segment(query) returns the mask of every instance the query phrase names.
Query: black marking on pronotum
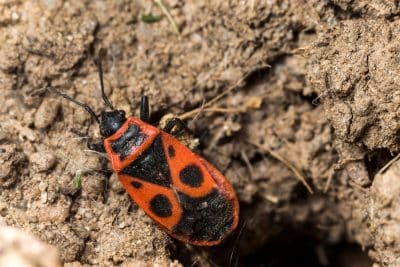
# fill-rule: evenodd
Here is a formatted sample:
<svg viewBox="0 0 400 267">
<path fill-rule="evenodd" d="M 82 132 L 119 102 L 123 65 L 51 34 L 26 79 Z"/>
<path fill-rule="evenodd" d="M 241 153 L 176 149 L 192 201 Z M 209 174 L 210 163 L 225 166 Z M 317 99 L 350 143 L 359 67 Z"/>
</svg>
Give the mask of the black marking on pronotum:
<svg viewBox="0 0 400 267">
<path fill-rule="evenodd" d="M 112 142 L 111 146 L 114 152 L 118 153 L 121 161 L 122 160 L 123 160 L 131 154 L 133 148 L 138 147 L 144 142 L 147 136 L 147 135 L 141 132 L 139 127 L 133 124 L 128 126 L 128 128 L 126 132 L 118 139 Z"/>
<path fill-rule="evenodd" d="M 233 204 L 227 201 L 217 189 L 213 189 L 208 195 L 198 198 L 193 198 L 183 193 L 179 193 L 179 198 L 183 213 L 180 220 L 173 230 L 175 234 L 188 236 L 191 241 L 214 241 L 219 240 L 229 232 L 233 223 Z"/>
<path fill-rule="evenodd" d="M 132 181 L 131 184 L 131 185 L 137 189 L 141 188 L 142 187 L 142 183 L 136 181 Z"/>
<path fill-rule="evenodd" d="M 159 217 L 168 217 L 172 215 L 172 205 L 168 197 L 162 194 L 157 194 L 151 199 L 150 204 L 150 210 Z"/>
<path fill-rule="evenodd" d="M 112 146 L 113 151 L 118 153 L 126 144 L 127 141 L 133 139 L 131 138 L 136 137 L 140 130 L 140 129 L 137 125 L 133 124 L 131 126 L 130 124 L 126 132 L 118 139 L 112 142 L 111 146 Z"/>
<path fill-rule="evenodd" d="M 171 184 L 171 177 L 168 164 L 166 158 L 163 148 L 161 138 L 159 135 L 150 146 L 137 159 L 128 166 L 121 171 L 121 173 L 129 175 L 132 177 L 169 188 Z"/>
<path fill-rule="evenodd" d="M 203 182 L 203 174 L 200 168 L 195 164 L 190 164 L 185 167 L 180 171 L 179 175 L 181 182 L 192 187 L 200 187 Z"/>
<path fill-rule="evenodd" d="M 170 157 L 174 157 L 175 155 L 175 150 L 173 146 L 171 145 L 169 145 L 168 148 L 168 153 Z"/>
</svg>

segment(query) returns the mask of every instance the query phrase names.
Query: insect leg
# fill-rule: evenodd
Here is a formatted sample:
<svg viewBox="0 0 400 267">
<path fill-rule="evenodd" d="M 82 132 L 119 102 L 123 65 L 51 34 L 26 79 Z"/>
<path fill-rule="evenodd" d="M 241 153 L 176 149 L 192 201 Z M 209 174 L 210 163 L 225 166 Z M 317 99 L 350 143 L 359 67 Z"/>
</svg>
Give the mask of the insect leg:
<svg viewBox="0 0 400 267">
<path fill-rule="evenodd" d="M 148 123 L 149 121 L 149 104 L 148 97 L 143 95 L 142 95 L 141 99 L 140 112 L 140 119 L 143 121 Z"/>
<path fill-rule="evenodd" d="M 187 127 L 183 121 L 178 118 L 174 118 L 170 120 L 169 120 L 163 130 L 168 133 L 175 135 L 179 134 L 182 130 L 184 130 L 189 133 L 189 134 L 194 135 L 192 131 Z M 177 131 L 171 132 L 176 125 L 178 127 Z"/>
<path fill-rule="evenodd" d="M 74 129 L 71 129 L 71 132 L 75 134 L 81 138 L 86 140 L 86 145 L 89 150 L 92 150 L 100 153 L 104 153 L 106 152 L 102 141 L 97 143 L 98 142 L 93 142 L 92 138 L 83 133 L 78 130 Z"/>
<path fill-rule="evenodd" d="M 91 150 L 101 153 L 105 153 L 106 152 L 104 146 L 102 142 L 97 143 L 93 142 L 93 143 L 88 140 L 87 145 L 88 149 Z"/>
</svg>

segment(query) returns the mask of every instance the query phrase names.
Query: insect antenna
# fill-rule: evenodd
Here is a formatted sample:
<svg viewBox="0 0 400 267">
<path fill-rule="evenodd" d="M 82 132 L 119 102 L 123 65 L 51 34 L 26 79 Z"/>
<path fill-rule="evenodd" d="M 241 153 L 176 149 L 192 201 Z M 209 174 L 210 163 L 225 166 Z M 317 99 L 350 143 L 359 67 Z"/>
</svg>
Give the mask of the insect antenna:
<svg viewBox="0 0 400 267">
<path fill-rule="evenodd" d="M 86 104 L 82 103 L 67 95 L 59 91 L 52 87 L 47 87 L 47 91 L 48 90 L 55 93 L 60 96 L 82 107 L 95 119 L 98 124 L 100 124 L 100 121 L 98 117 L 90 106 Z"/>
<path fill-rule="evenodd" d="M 103 100 L 106 105 L 107 106 L 111 108 L 111 110 L 114 110 L 114 108 L 105 93 L 104 86 L 103 73 L 102 64 L 102 60 L 105 53 L 105 49 L 101 49 L 99 53 L 99 58 L 96 65 L 97 65 L 99 74 L 101 91 L 102 96 Z"/>
</svg>

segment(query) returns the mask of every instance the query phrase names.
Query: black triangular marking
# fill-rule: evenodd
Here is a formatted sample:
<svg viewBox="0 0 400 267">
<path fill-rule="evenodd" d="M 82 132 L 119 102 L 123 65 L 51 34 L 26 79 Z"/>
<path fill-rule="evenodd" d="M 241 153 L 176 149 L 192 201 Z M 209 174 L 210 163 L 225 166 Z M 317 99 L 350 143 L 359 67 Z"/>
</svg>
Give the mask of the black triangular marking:
<svg viewBox="0 0 400 267">
<path fill-rule="evenodd" d="M 158 136 L 150 146 L 147 150 L 128 166 L 122 170 L 122 173 L 155 184 L 167 187 L 170 187 L 171 183 L 171 177 L 167 160 L 163 148 L 162 143 L 161 136 Z"/>
</svg>

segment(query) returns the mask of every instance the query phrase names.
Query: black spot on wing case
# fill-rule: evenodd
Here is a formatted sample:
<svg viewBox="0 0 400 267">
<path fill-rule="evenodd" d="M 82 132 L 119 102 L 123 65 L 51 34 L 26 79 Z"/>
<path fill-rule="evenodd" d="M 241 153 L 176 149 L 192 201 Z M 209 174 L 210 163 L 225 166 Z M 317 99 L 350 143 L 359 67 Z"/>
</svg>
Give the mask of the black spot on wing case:
<svg viewBox="0 0 400 267">
<path fill-rule="evenodd" d="M 216 241 L 221 239 L 231 230 L 234 220 L 233 207 L 220 193 L 217 189 L 213 189 L 208 195 L 198 198 L 192 198 L 182 193 L 178 193 L 181 206 L 183 210 L 182 217 L 178 224 L 174 227 L 173 232 L 174 234 L 188 236 L 191 241 Z"/>
<path fill-rule="evenodd" d="M 150 210 L 155 214 L 160 217 L 170 217 L 172 214 L 172 205 L 167 196 L 161 194 L 157 194 L 150 202 Z"/>
<path fill-rule="evenodd" d="M 190 164 L 185 167 L 181 170 L 179 174 L 181 182 L 189 186 L 194 187 L 200 187 L 203 182 L 203 174 L 200 168 L 195 164 Z"/>
</svg>

